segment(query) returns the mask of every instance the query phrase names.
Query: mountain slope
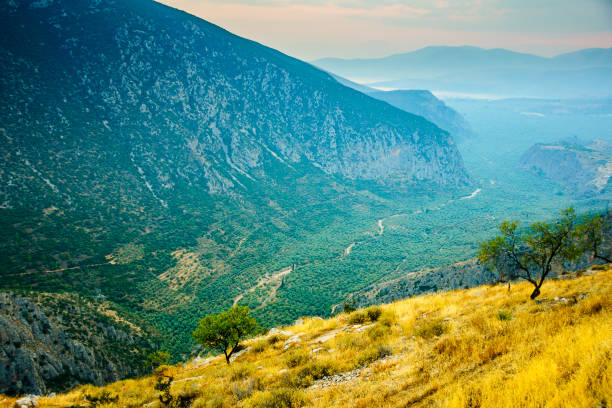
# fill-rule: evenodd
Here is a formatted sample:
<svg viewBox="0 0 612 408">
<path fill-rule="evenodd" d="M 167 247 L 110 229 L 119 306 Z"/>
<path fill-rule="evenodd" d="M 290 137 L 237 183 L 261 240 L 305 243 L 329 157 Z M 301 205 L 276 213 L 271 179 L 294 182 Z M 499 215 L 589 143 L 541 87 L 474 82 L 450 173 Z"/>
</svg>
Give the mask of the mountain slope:
<svg viewBox="0 0 612 408">
<path fill-rule="evenodd" d="M 195 406 L 286 407 L 410 406 L 415 407 L 539 407 L 544 401 L 547 407 L 566 407 L 568 402 L 577 407 L 608 406 L 612 400 L 612 358 L 610 354 L 611 328 L 612 272 L 609 265 L 569 279 L 548 281 L 543 287 L 545 299 L 538 302 L 529 301 L 530 283 L 513 284 L 509 292 L 506 285 L 493 285 L 416 297 L 380 307 L 340 315 L 329 320 L 307 319 L 247 342 L 247 348 L 227 366 L 223 357 L 200 358 L 181 366 L 164 368 L 161 372 L 173 377 L 172 396 L 182 396 Z M 84 405 L 84 394 L 98 396 L 105 392 L 118 399 L 116 406 L 143 406 L 162 407 L 154 390 L 155 379 L 150 377 L 112 384 L 103 388 L 81 387 L 70 393 L 40 400 L 40 407 L 63 407 Z"/>
<path fill-rule="evenodd" d="M 474 136 L 474 132 L 463 116 L 436 97 L 430 92 L 426 90 L 410 90 L 382 91 L 360 84 L 350 81 L 342 77 L 332 74 L 335 79 L 343 85 L 347 86 L 406 111 L 423 117 L 450 133 L 453 138 L 458 142 Z"/>
<path fill-rule="evenodd" d="M 345 294 L 377 277 L 374 270 L 356 275 L 353 270 L 330 273 L 327 262 L 337 259 L 330 236 L 335 231 L 349 236 L 366 227 L 372 216 L 390 202 L 367 189 L 401 191 L 415 197 L 452 191 L 470 181 L 452 138 L 432 123 L 343 86 L 318 69 L 187 14 L 148 0 L 117 1 L 14 0 L 0 3 L 0 99 L 0 157 L 0 288 L 55 292 L 75 292 L 91 298 L 99 293 L 144 319 L 165 337 L 165 345 L 178 358 L 187 358 L 193 347 L 189 334 L 199 316 L 228 307 L 237 298 L 253 307 L 265 325 L 291 321 L 301 314 L 324 314 Z M 295 265 L 296 269 L 279 283 L 279 271 Z"/>
<path fill-rule="evenodd" d="M 395 91 L 376 91 L 367 94 L 377 99 L 387 102 L 392 105 L 399 108 L 417 115 L 421 116 L 434 123 L 441 128 L 448 131 L 455 139 L 458 142 L 474 137 L 474 132 L 469 124 L 462 115 L 434 96 L 430 91 L 424 90 L 397 90 Z"/>
</svg>

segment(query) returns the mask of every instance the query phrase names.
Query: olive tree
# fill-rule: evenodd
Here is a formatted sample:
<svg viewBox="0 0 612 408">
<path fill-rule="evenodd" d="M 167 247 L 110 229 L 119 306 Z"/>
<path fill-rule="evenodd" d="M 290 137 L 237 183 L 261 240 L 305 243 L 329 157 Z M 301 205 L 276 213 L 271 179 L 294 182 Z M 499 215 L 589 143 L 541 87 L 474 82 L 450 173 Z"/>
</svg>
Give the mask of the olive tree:
<svg viewBox="0 0 612 408">
<path fill-rule="evenodd" d="M 260 328 L 255 320 L 250 314 L 248 306 L 234 306 L 227 310 L 215 315 L 208 315 L 200 320 L 198 326 L 192 334 L 193 338 L 205 347 L 223 352 L 225 356 L 227 364 L 230 364 L 230 357 L 236 350 L 240 341 L 259 332 Z"/>
<path fill-rule="evenodd" d="M 609 228 L 608 220 L 600 214 L 588 214 L 583 217 L 582 223 L 577 227 L 576 234 L 577 243 L 582 251 L 586 253 L 590 252 L 593 258 L 602 260 L 607 263 L 612 263 L 612 259 L 603 249 L 606 234 Z"/>
<path fill-rule="evenodd" d="M 541 222 L 534 223 L 527 228 L 519 229 L 519 222 L 504 222 L 499 226 L 500 234 L 492 240 L 482 243 L 478 256 L 480 262 L 496 270 L 500 262 L 505 263 L 512 272 L 511 278 L 521 278 L 531 283 L 535 288 L 530 296 L 532 300 L 540 295 L 540 289 L 552 269 L 554 262 L 571 261 L 577 260 L 582 254 L 581 247 L 577 245 L 576 236 L 577 219 L 574 209 L 570 207 L 562 212 L 561 217 L 551 223 Z"/>
</svg>

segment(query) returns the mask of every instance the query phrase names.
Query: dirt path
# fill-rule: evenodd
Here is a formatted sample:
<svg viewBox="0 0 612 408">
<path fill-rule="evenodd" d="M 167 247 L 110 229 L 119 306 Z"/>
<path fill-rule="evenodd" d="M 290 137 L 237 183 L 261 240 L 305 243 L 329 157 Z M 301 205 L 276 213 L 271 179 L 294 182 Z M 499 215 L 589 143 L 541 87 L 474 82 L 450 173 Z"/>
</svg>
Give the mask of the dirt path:
<svg viewBox="0 0 612 408">
<path fill-rule="evenodd" d="M 352 242 L 346 249 L 345 247 L 344 253 L 344 257 L 349 256 L 351 252 L 354 247 L 355 247 L 357 243 L 356 242 Z"/>
<path fill-rule="evenodd" d="M 271 274 L 266 274 L 259 280 L 257 284 L 234 298 L 233 303 L 234 306 L 247 295 L 253 292 L 259 288 L 270 284 L 270 290 L 265 299 L 260 305 L 255 308 L 255 310 L 259 309 L 270 303 L 275 299 L 277 291 L 283 283 L 284 277 L 293 271 L 293 265 L 282 269 Z"/>
<path fill-rule="evenodd" d="M 15 274 L 20 276 L 27 275 L 31 275 L 37 273 L 46 273 L 44 274 L 51 273 L 57 273 L 72 270 L 74 270 L 87 267 L 95 267 L 112 264 L 110 262 L 107 262 L 103 263 L 83 265 L 82 265 L 71 267 L 63 268 L 52 270 L 30 271 L 28 271 Z"/>
</svg>

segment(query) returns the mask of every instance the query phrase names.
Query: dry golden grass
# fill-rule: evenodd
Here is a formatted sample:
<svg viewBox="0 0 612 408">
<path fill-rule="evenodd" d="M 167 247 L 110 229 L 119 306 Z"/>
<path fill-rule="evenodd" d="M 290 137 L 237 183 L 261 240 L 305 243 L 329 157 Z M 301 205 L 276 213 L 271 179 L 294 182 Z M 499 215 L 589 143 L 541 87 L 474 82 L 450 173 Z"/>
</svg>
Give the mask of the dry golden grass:
<svg viewBox="0 0 612 408">
<path fill-rule="evenodd" d="M 228 367 L 220 356 L 203 366 L 192 363 L 163 369 L 175 378 L 172 394 L 193 396 L 193 407 L 275 407 L 296 406 L 331 407 L 598 407 L 612 406 L 612 267 L 592 275 L 545 283 L 539 304 L 528 299 L 532 289 L 529 284 L 515 284 L 509 293 L 506 285 L 488 286 L 417 297 L 381 307 L 383 314 L 370 313 L 367 321 L 356 325 L 352 322 L 364 320 L 362 316 L 341 315 L 328 320 L 306 319 L 303 323 L 283 329 L 300 335 L 297 342 L 288 334 L 276 336 L 275 341 L 256 339 L 246 342 L 254 347 L 240 356 Z M 84 395 L 107 391 L 119 397 L 119 401 L 105 406 L 131 407 L 158 406 L 154 376 L 142 379 L 123 381 L 99 388 L 86 385 L 66 394 L 41 400 L 41 407 L 85 406 Z M 352 376 L 330 384 L 321 377 L 354 371 Z"/>
</svg>

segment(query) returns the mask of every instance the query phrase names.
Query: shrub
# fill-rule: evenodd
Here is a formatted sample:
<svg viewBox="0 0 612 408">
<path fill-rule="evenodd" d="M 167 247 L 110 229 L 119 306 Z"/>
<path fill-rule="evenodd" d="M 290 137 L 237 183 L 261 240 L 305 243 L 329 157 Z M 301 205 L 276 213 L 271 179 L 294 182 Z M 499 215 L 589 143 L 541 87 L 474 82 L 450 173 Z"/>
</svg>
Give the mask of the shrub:
<svg viewBox="0 0 612 408">
<path fill-rule="evenodd" d="M 250 375 L 253 369 L 249 366 L 243 364 L 233 367 L 230 372 L 230 380 L 235 381 L 243 379 Z"/>
<path fill-rule="evenodd" d="M 346 313 L 351 313 L 355 311 L 356 311 L 356 303 L 354 300 L 350 303 L 347 301 L 345 301 L 343 308 L 343 312 Z"/>
<path fill-rule="evenodd" d="M 118 395 L 112 396 L 109 391 L 103 391 L 96 395 L 92 395 L 86 394 L 84 398 L 88 403 L 88 408 L 94 408 L 103 405 L 110 404 L 114 403 L 118 401 Z"/>
<path fill-rule="evenodd" d="M 391 347 L 384 345 L 370 347 L 363 352 L 358 355 L 356 363 L 357 363 L 357 366 L 364 366 L 372 363 L 377 360 L 391 355 Z"/>
<path fill-rule="evenodd" d="M 383 325 L 390 327 L 394 325 L 397 321 L 397 317 L 396 313 L 392 310 L 387 309 L 383 311 L 378 319 L 378 322 Z"/>
<path fill-rule="evenodd" d="M 280 334 L 273 334 L 269 336 L 267 340 L 270 345 L 273 345 L 279 342 L 284 341 L 285 337 Z"/>
<path fill-rule="evenodd" d="M 301 391 L 284 387 L 269 391 L 256 393 L 247 404 L 246 406 L 250 408 L 298 408 L 304 406 L 306 403 L 306 399 L 304 395 Z"/>
<path fill-rule="evenodd" d="M 511 320 L 513 316 L 512 315 L 510 312 L 506 312 L 506 311 L 501 310 L 499 311 L 497 316 L 500 321 L 507 321 Z"/>
<path fill-rule="evenodd" d="M 414 335 L 427 339 L 440 336 L 444 333 L 446 329 L 442 321 L 436 320 L 438 321 L 434 321 L 428 322 L 416 327 L 414 331 Z"/>
<path fill-rule="evenodd" d="M 391 329 L 387 326 L 377 323 L 377 324 L 369 328 L 368 329 L 366 333 L 371 339 L 376 340 L 387 336 L 391 333 Z"/>
<path fill-rule="evenodd" d="M 296 367 L 304 364 L 308 362 L 311 358 L 309 354 L 306 350 L 301 349 L 297 349 L 289 352 L 285 358 L 285 364 L 290 368 Z"/>
<path fill-rule="evenodd" d="M 287 374 L 282 381 L 286 386 L 298 388 L 306 388 L 312 385 L 314 381 L 336 373 L 333 367 L 328 361 L 324 363 L 316 361 L 312 361 L 293 373 Z"/>
<path fill-rule="evenodd" d="M 349 317 L 348 322 L 351 324 L 362 324 L 366 322 L 368 318 L 366 312 L 359 310 L 361 311 L 356 311 L 350 314 Z"/>
<path fill-rule="evenodd" d="M 257 340 L 252 344 L 251 349 L 254 353 L 261 353 L 265 351 L 267 349 L 268 343 L 266 340 Z"/>
<path fill-rule="evenodd" d="M 234 384 L 232 387 L 232 393 L 234 397 L 237 401 L 241 401 L 245 399 L 250 397 L 255 391 L 259 390 L 263 390 L 263 388 L 259 379 L 260 378 L 249 378 L 249 379 L 239 384 Z"/>
<path fill-rule="evenodd" d="M 378 320 L 382 313 L 382 309 L 378 306 L 369 306 L 365 311 L 370 321 L 375 322 Z"/>
</svg>

